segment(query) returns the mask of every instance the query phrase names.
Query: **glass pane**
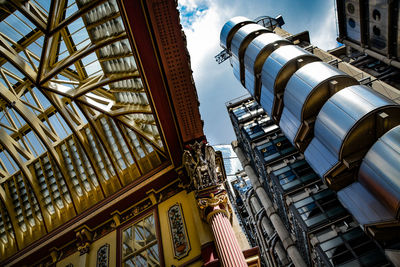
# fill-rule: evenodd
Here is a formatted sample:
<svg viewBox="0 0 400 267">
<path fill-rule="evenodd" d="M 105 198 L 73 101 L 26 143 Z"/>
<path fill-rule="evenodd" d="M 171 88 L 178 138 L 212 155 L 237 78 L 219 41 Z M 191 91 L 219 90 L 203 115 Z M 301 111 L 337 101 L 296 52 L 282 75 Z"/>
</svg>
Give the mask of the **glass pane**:
<svg viewBox="0 0 400 267">
<path fill-rule="evenodd" d="M 156 234 L 155 223 L 153 214 L 144 218 L 123 231 L 122 235 L 123 249 L 123 258 L 124 266 L 159 266 L 159 255 L 157 239 Z"/>
</svg>

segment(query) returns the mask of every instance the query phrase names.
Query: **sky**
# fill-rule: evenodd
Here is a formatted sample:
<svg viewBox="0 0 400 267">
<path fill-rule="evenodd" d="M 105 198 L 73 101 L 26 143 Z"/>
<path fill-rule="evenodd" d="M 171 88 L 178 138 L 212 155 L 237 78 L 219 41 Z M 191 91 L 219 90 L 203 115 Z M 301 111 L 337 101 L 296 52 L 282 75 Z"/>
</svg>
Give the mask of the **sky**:
<svg viewBox="0 0 400 267">
<path fill-rule="evenodd" d="M 220 31 L 225 23 L 231 18 L 237 16 L 243 16 L 251 19 L 266 15 L 272 17 L 282 15 L 285 22 L 282 28 L 293 34 L 299 33 L 305 30 L 309 31 L 312 44 L 326 50 L 339 46 L 336 41 L 337 33 L 335 10 L 335 0 L 282 0 L 276 1 L 264 0 L 179 0 L 178 5 L 181 15 L 181 23 L 187 38 L 188 49 L 191 57 L 191 65 L 200 103 L 201 116 L 205 123 L 204 130 L 208 141 L 211 145 L 224 144 L 229 144 L 236 139 L 229 119 L 225 103 L 248 93 L 235 78 L 232 69 L 228 60 L 219 65 L 214 58 L 222 49 L 219 44 Z"/>
</svg>

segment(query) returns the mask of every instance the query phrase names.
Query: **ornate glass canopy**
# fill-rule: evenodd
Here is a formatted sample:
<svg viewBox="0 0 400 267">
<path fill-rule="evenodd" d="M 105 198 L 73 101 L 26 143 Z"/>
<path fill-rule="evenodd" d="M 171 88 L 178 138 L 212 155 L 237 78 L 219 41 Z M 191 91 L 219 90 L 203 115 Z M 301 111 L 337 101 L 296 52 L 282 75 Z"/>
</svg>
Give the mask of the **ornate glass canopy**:
<svg viewBox="0 0 400 267">
<path fill-rule="evenodd" d="M 68 0 L 17 0 L 0 2 L 0 253 L 4 259 L 126 185 L 158 166 L 166 158 L 162 140 L 143 80 L 137 68 L 137 57 L 126 32 L 118 1 Z"/>
</svg>

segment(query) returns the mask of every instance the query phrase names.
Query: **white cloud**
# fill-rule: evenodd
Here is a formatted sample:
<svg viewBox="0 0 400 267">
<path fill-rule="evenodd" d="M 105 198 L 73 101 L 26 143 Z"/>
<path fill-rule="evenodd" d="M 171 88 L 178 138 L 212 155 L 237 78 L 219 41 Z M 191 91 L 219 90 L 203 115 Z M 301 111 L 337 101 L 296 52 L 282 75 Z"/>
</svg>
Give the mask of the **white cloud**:
<svg viewBox="0 0 400 267">
<path fill-rule="evenodd" d="M 207 6 L 207 9 L 203 11 L 197 10 L 195 14 L 195 17 L 190 26 L 184 27 L 185 33 L 187 37 L 188 48 L 191 55 L 192 68 L 194 72 L 195 80 L 203 78 L 205 74 L 206 69 L 204 69 L 205 61 L 213 60 L 214 56 L 222 49 L 219 45 L 219 35 L 223 24 L 227 21 L 226 17 L 230 15 L 223 11 L 214 1 L 191 0 L 193 1 L 186 0 L 183 2 L 191 2 L 188 8 L 192 11 L 194 11 L 201 5 Z M 224 17 L 220 15 L 224 13 Z"/>
<path fill-rule="evenodd" d="M 319 24 L 316 25 L 318 25 L 311 34 L 311 42 L 315 45 L 325 50 L 333 49 L 333 48 L 337 47 L 336 37 L 337 37 L 336 21 L 334 8 L 332 6 L 332 9 L 328 10 L 324 20 Z"/>
<path fill-rule="evenodd" d="M 334 12 L 332 2 L 321 3 L 316 0 L 309 0 L 307 5 L 296 1 L 284 0 L 272 4 L 270 0 L 242 1 L 221 0 L 217 1 L 209 0 L 183 0 L 178 2 L 181 12 L 181 20 L 187 39 L 188 49 L 191 56 L 191 64 L 200 102 L 200 112 L 205 124 L 205 132 L 210 143 L 215 144 L 228 144 L 235 138 L 224 103 L 247 92 L 234 77 L 228 62 L 218 65 L 214 58 L 222 49 L 219 44 L 220 32 L 224 24 L 231 18 L 239 15 L 251 18 L 255 18 L 261 15 L 267 15 L 274 16 L 282 14 L 287 23 L 283 28 L 294 34 L 309 29 L 312 43 L 324 49 L 330 49 L 336 47 L 336 29 Z"/>
<path fill-rule="evenodd" d="M 196 8 L 199 4 L 199 2 L 204 2 L 201 0 L 179 0 L 179 7 L 185 7 L 189 10 L 192 10 L 196 9 Z"/>
</svg>

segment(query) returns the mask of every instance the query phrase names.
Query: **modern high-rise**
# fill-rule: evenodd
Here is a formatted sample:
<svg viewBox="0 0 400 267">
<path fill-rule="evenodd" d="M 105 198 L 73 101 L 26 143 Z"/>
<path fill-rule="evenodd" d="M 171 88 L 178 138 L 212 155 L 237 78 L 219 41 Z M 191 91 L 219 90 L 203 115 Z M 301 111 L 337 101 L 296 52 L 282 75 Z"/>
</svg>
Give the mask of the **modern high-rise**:
<svg viewBox="0 0 400 267">
<path fill-rule="evenodd" d="M 257 249 L 248 249 L 243 252 L 235 235 L 232 211 L 223 185 L 226 177 L 220 155 L 207 145 L 199 112 L 199 104 L 190 66 L 190 60 L 180 22 L 176 1 L 164 0 L 20 0 L 14 1 L 0 1 L 0 266 L 212 266 L 259 266 Z"/>
<path fill-rule="evenodd" d="M 226 23 L 221 32 L 221 45 L 226 51 L 235 76 L 251 95 L 228 102 L 227 107 L 237 139 L 232 145 L 242 164 L 244 172 L 238 174 L 238 179 L 232 183 L 236 197 L 240 199 L 240 210 L 245 220 L 243 225 L 250 240 L 259 246 L 263 260 L 268 266 L 286 265 L 307 266 L 398 266 L 400 262 L 400 222 L 399 217 L 400 185 L 400 92 L 393 86 L 397 85 L 396 69 L 383 62 L 344 46 L 326 52 L 310 44 L 308 32 L 292 35 L 280 28 L 273 18 L 265 18 L 259 23 L 243 17 L 235 17 Z"/>
</svg>

